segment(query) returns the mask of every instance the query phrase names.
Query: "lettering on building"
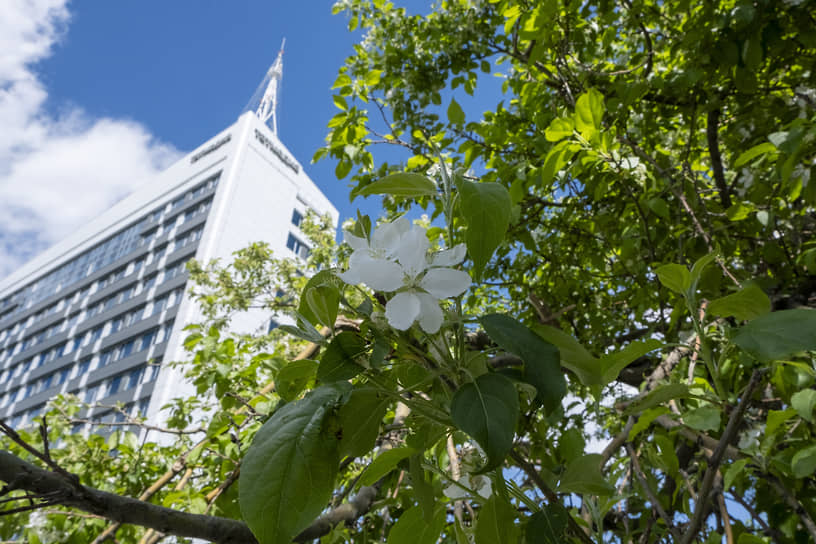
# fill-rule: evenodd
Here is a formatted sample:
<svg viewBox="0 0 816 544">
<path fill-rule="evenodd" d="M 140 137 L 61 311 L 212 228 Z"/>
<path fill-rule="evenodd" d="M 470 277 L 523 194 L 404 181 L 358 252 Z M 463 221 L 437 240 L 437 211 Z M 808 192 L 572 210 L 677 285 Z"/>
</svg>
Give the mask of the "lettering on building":
<svg viewBox="0 0 816 544">
<path fill-rule="evenodd" d="M 196 162 L 208 154 L 213 152 L 230 141 L 232 136 L 228 133 L 227 135 L 193 155 L 190 160 L 192 164 Z"/>
<path fill-rule="evenodd" d="M 284 153 L 282 149 L 277 146 L 257 129 L 255 129 L 255 137 L 260 143 L 274 154 L 287 166 L 297 174 L 299 171 L 299 165 L 294 160 Z"/>
</svg>

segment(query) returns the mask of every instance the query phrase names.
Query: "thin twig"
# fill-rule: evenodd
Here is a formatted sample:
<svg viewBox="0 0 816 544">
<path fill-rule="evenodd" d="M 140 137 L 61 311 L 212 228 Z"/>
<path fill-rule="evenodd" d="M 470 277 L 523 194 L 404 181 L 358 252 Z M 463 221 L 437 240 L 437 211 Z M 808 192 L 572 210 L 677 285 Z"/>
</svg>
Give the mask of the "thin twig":
<svg viewBox="0 0 816 544">
<path fill-rule="evenodd" d="M 652 490 L 641 468 L 637 454 L 630 443 L 626 443 L 626 448 L 631 460 L 635 474 L 639 482 L 652 503 L 654 509 L 663 520 L 676 542 L 679 538 L 679 534 L 670 517 Z"/>
</svg>

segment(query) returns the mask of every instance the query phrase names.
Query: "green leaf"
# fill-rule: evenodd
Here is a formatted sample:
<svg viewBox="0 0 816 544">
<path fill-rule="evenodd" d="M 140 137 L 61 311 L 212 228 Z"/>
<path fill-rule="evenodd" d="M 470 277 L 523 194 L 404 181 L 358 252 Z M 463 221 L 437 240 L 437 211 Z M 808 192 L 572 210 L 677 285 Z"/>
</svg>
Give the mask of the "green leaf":
<svg viewBox="0 0 816 544">
<path fill-rule="evenodd" d="M 415 448 L 406 447 L 402 447 L 385 451 L 372 461 L 362 474 L 359 480 L 359 486 L 368 486 L 373 484 L 390 472 L 403 460 L 416 453 Z"/>
<path fill-rule="evenodd" d="M 682 265 L 672 263 L 661 266 L 655 270 L 659 280 L 664 286 L 677 293 L 685 294 L 691 284 L 691 279 L 688 269 Z"/>
<path fill-rule="evenodd" d="M 797 410 L 788 408 L 784 410 L 769 410 L 767 416 L 765 433 L 767 436 L 771 435 L 786 421 L 790 419 L 797 414 Z M 812 412 L 812 405 L 811 407 L 811 414 Z"/>
<path fill-rule="evenodd" d="M 740 155 L 733 164 L 733 168 L 739 168 L 746 164 L 758 156 L 768 153 L 776 151 L 776 147 L 772 144 L 768 142 L 765 142 L 752 147 Z"/>
<path fill-rule="evenodd" d="M 382 420 L 392 400 L 383 394 L 373 390 L 354 390 L 349 399 L 339 410 L 338 415 L 342 435 L 339 447 L 339 456 L 359 457 L 364 455 L 373 449 L 380 431 Z"/>
<path fill-rule="evenodd" d="M 451 416 L 456 426 L 466 433 L 480 445 L 487 456 L 486 464 L 478 472 L 483 473 L 500 465 L 512 447 L 515 427 L 519 411 L 518 395 L 514 385 L 509 378 L 494 373 L 480 376 L 473 382 L 468 383 L 459 388 L 454 395 L 451 404 Z"/>
<path fill-rule="evenodd" d="M 613 486 L 607 482 L 601 472 L 602 454 L 588 454 L 577 458 L 570 462 L 561 477 L 558 487 L 558 492 L 595 495 L 611 495 L 615 490 Z"/>
<path fill-rule="evenodd" d="M 280 397 L 289 402 L 294 401 L 314 378 L 318 368 L 318 362 L 304 359 L 292 361 L 287 364 L 280 369 L 277 374 L 275 384 L 276 391 Z"/>
<path fill-rule="evenodd" d="M 333 102 L 336 107 L 341 110 L 345 111 L 349 108 L 348 107 L 346 100 L 342 96 L 338 95 L 334 95 L 333 98 Z"/>
<path fill-rule="evenodd" d="M 325 350 L 317 371 L 317 379 L 321 382 L 332 382 L 350 379 L 366 369 L 360 363 L 365 361 L 367 346 L 365 341 L 358 333 L 351 331 L 343 331 L 334 338 Z"/>
<path fill-rule="evenodd" d="M 424 458 L 422 454 L 414 454 L 409 459 L 409 471 L 413 493 L 422 510 L 426 522 L 431 523 L 434 516 L 434 510 L 436 503 L 433 485 L 425 479 L 425 471 L 422 465 Z"/>
<path fill-rule="evenodd" d="M 694 409 L 687 412 L 683 415 L 683 420 L 685 424 L 693 429 L 701 431 L 716 431 L 720 428 L 721 418 L 721 410 L 715 407 L 707 406 Z"/>
<path fill-rule="evenodd" d="M 816 390 L 808 389 L 803 389 L 805 390 L 798 391 L 791 396 L 791 405 L 799 416 L 809 422 L 813 423 L 813 414 L 814 406 L 816 406 Z"/>
<path fill-rule="evenodd" d="M 723 477 L 723 489 L 727 491 L 731 488 L 736 478 L 744 471 L 745 467 L 749 461 L 749 459 L 745 458 L 733 462 L 726 470 Z"/>
<path fill-rule="evenodd" d="M 773 312 L 760 316 L 739 329 L 733 339 L 734 343 L 760 360 L 767 361 L 784 358 L 801 351 L 816 350 L 816 311 L 805 309 L 795 309 Z"/>
<path fill-rule="evenodd" d="M 474 536 L 476 544 L 494 544 L 504 542 L 517 542 L 518 536 L 518 528 L 515 524 L 516 510 L 511 504 L 494 494 L 484 504 L 479 514 Z"/>
<path fill-rule="evenodd" d="M 662 384 L 658 386 L 650 392 L 642 399 L 631 404 L 625 411 L 627 415 L 641 412 L 675 399 L 686 398 L 690 396 L 688 385 L 677 383 L 670 384 Z"/>
<path fill-rule="evenodd" d="M 742 203 L 737 202 L 730 207 L 725 212 L 730 221 L 739 221 L 744 219 L 748 217 L 755 209 L 753 206 L 749 206 Z"/>
<path fill-rule="evenodd" d="M 433 544 L 437 542 L 446 522 L 446 509 L 442 506 L 437 508 L 431 523 L 426 521 L 419 506 L 414 506 L 403 512 L 389 532 L 386 544 Z"/>
<path fill-rule="evenodd" d="M 568 137 L 571 136 L 574 130 L 574 121 L 570 118 L 555 118 L 550 124 L 545 131 L 545 139 L 551 142 L 556 142 Z"/>
<path fill-rule="evenodd" d="M 590 139 L 593 134 L 600 131 L 603 115 L 605 110 L 603 94 L 594 89 L 590 89 L 589 91 L 581 95 L 576 102 L 575 123 L 577 128 L 584 138 Z"/>
<path fill-rule="evenodd" d="M 526 525 L 525 534 L 525 544 L 561 544 L 567 541 L 568 513 L 564 507 L 559 504 L 546 504 L 542 510 L 533 514 L 529 519 Z"/>
<path fill-rule="evenodd" d="M 549 186 L 555 178 L 558 173 L 568 164 L 575 152 L 573 145 L 568 141 L 564 141 L 553 146 L 545 157 L 543 165 L 541 169 L 541 180 L 545 187 Z"/>
<path fill-rule="evenodd" d="M 538 393 L 536 398 L 541 402 L 548 413 L 552 413 L 560 404 L 562 399 L 566 393 L 566 381 L 561 370 L 558 348 L 544 340 L 529 329 L 509 316 L 500 314 L 491 314 L 478 319 L 487 333 L 502 349 L 519 357 L 524 361 L 525 368 L 524 377 L 526 382 L 534 386 Z"/>
<path fill-rule="evenodd" d="M 816 470 L 816 445 L 812 445 L 799 450 L 793 457 L 791 463 L 794 476 L 798 478 L 803 478 L 810 477 Z"/>
<path fill-rule="evenodd" d="M 312 324 L 320 324 L 333 329 L 336 319 L 340 300 L 339 279 L 329 270 L 323 270 L 311 277 L 302 290 L 298 312 Z"/>
<path fill-rule="evenodd" d="M 533 330 L 546 341 L 554 345 L 559 349 L 561 364 L 576 374 L 581 383 L 586 386 L 601 385 L 602 373 L 600 360 L 591 355 L 580 343 L 571 336 L 556 328 L 545 325 L 534 325 Z"/>
<path fill-rule="evenodd" d="M 332 408 L 350 389 L 349 384 L 341 383 L 315 389 L 304 399 L 281 407 L 264 424 L 256 435 L 243 460 L 239 483 L 239 502 L 243 518 L 261 544 L 287 544 L 318 516 L 332 496 L 339 458 L 337 437 L 324 431 L 324 420 Z"/>
<path fill-rule="evenodd" d="M 435 183 L 424 175 L 413 173 L 404 172 L 389 175 L 364 187 L 352 195 L 367 196 L 375 194 L 385 194 L 398 197 L 413 198 L 424 196 L 435 196 L 437 193 L 437 187 Z"/>
<path fill-rule="evenodd" d="M 460 125 L 464 124 L 465 120 L 465 115 L 461 107 L 454 98 L 451 98 L 450 104 L 447 110 L 447 116 L 450 123 L 456 125 Z"/>
<path fill-rule="evenodd" d="M 609 353 L 600 358 L 600 364 L 602 375 L 602 386 L 615 381 L 622 370 L 634 361 L 647 353 L 662 347 L 663 343 L 655 339 L 650 339 L 642 341 L 632 342 L 617 352 Z"/>
<path fill-rule="evenodd" d="M 771 302 L 765 293 L 756 284 L 752 284 L 737 292 L 714 300 L 708 304 L 707 311 L 711 314 L 723 317 L 728 317 L 732 316 L 739 320 L 750 320 L 767 313 L 771 311 Z"/>
<path fill-rule="evenodd" d="M 509 225 L 511 206 L 510 195 L 505 187 L 497 183 L 476 183 L 462 180 L 459 185 L 459 195 L 460 209 L 468 227 L 464 237 L 470 257 L 474 263 L 473 269 L 474 275 L 478 278 L 497 247 L 503 241 Z"/>
<path fill-rule="evenodd" d="M 689 278 L 690 278 L 689 294 L 691 295 L 697 289 L 697 285 L 702 275 L 703 270 L 710 264 L 715 261 L 717 254 L 712 252 L 698 259 L 692 266 Z"/>
</svg>

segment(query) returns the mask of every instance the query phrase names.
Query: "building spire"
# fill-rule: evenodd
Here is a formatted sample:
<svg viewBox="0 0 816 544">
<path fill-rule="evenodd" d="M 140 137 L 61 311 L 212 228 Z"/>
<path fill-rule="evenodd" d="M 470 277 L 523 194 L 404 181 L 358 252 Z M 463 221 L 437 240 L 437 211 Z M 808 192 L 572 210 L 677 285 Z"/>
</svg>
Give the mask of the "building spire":
<svg viewBox="0 0 816 544">
<path fill-rule="evenodd" d="M 257 117 L 271 128 L 274 134 L 277 135 L 277 108 L 279 97 L 280 84 L 282 77 L 283 63 L 282 59 L 284 51 L 285 37 L 282 41 L 281 47 L 275 60 L 270 67 L 261 83 L 256 90 L 244 111 L 254 111 Z"/>
</svg>

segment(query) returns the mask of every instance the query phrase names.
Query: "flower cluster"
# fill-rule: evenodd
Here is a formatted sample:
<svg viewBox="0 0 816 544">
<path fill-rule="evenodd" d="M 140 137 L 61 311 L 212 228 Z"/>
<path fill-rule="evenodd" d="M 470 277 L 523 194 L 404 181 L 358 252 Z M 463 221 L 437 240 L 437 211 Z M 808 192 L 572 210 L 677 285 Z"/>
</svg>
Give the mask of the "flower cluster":
<svg viewBox="0 0 816 544">
<path fill-rule="evenodd" d="M 391 326 L 400 330 L 407 330 L 416 320 L 425 332 L 434 333 L 438 331 L 443 321 L 443 314 L 439 304 L 440 299 L 457 296 L 465 292 L 471 284 L 471 278 L 466 272 L 450 268 L 463 260 L 465 256 L 465 246 L 461 244 L 447 250 L 430 252 L 430 245 L 424 228 L 413 225 L 405 217 L 379 225 L 373 231 L 369 240 L 344 231 L 344 238 L 354 251 L 350 257 L 348 270 L 337 275 L 348 284 L 365 284 L 376 291 L 397 292 L 386 304 L 386 318 Z"/>
</svg>

